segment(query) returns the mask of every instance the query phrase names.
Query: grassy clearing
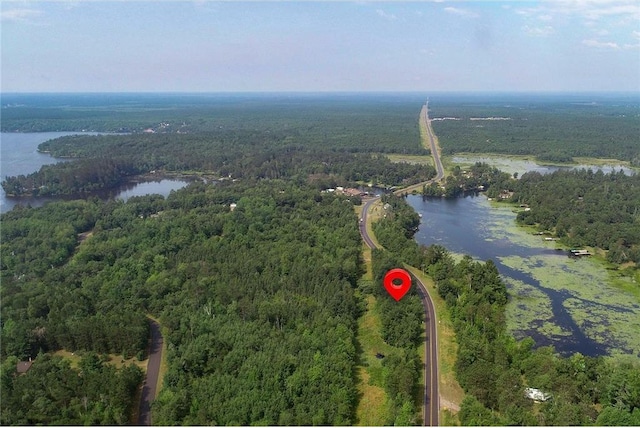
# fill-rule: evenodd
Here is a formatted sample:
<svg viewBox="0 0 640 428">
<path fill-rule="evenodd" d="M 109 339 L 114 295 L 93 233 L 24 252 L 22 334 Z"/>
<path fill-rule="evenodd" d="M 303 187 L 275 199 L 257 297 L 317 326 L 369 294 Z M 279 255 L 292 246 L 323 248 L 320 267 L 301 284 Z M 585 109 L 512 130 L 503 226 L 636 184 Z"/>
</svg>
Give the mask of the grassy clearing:
<svg viewBox="0 0 640 428">
<path fill-rule="evenodd" d="M 405 163 L 421 165 L 434 165 L 433 157 L 429 155 L 414 155 L 392 154 L 385 154 L 386 157 L 392 162 L 396 163 L 400 163 L 404 162 Z"/>
<path fill-rule="evenodd" d="M 360 354 L 360 363 L 357 368 L 357 385 L 359 401 L 356 411 L 356 426 L 378 426 L 388 424 L 390 420 L 390 403 L 383 388 L 383 373 L 382 361 L 374 357 L 378 353 L 386 355 L 401 351 L 385 343 L 381 336 L 381 323 L 376 308 L 376 298 L 371 295 L 365 295 L 365 300 L 367 307 L 365 312 L 359 320 L 357 337 Z M 452 323 L 444 302 L 437 294 L 433 280 L 415 268 L 407 267 L 425 283 L 436 308 L 438 323 L 438 336 L 439 392 L 441 408 L 440 414 L 441 422 L 446 422 L 446 425 L 460 425 L 456 413 L 464 397 L 464 392 L 456 380 L 454 371 L 457 349 Z M 368 215 L 366 227 L 375 244 L 379 245 L 372 231 L 372 224 L 382 217 L 382 204 L 378 201 L 372 205 Z M 372 281 L 371 260 L 371 250 L 363 243 L 363 259 L 367 268 L 362 280 Z M 419 415 L 423 414 L 422 390 L 424 389 L 424 369 L 423 367 L 420 378 L 420 392 L 415 401 L 419 404 Z M 422 344 L 418 352 L 424 367 L 425 356 Z M 359 218 L 362 214 L 362 206 L 354 208 Z"/>
<path fill-rule="evenodd" d="M 358 322 L 358 340 L 360 347 L 360 363 L 357 369 L 359 380 L 358 389 L 359 401 L 356 413 L 356 425 L 363 426 L 378 426 L 388 424 L 390 419 L 390 403 L 383 388 L 384 374 L 382 361 L 375 357 L 377 353 L 388 355 L 399 351 L 387 344 L 381 337 L 381 322 L 377 310 L 375 297 L 371 295 L 365 295 L 365 301 L 368 308 Z"/>
<path fill-rule="evenodd" d="M 381 361 L 375 358 L 376 353 L 380 352 L 387 355 L 392 348 L 381 339 L 381 323 L 376 311 L 376 300 L 371 294 L 364 297 L 366 305 L 366 311 L 358 321 L 357 339 L 359 352 L 359 363 L 356 368 L 356 373 L 358 397 L 358 404 L 356 410 L 356 426 L 377 426 L 388 425 L 390 418 L 390 404 L 383 386 L 383 370 Z M 363 241 L 362 247 L 362 253 L 366 271 L 361 280 L 371 282 L 373 278 L 371 260 L 371 251 Z M 371 230 L 372 220 L 380 218 L 380 214 L 373 214 L 371 209 L 366 226 L 375 242 L 375 238 Z M 362 217 L 363 206 L 354 206 L 358 218 Z M 379 201 L 374 206 L 380 206 Z"/>
<path fill-rule="evenodd" d="M 464 392 L 455 378 L 454 368 L 457 354 L 457 345 L 452 322 L 444 300 L 438 295 L 433 280 L 428 276 L 415 267 L 406 266 L 407 269 L 424 283 L 433 302 L 436 311 L 438 338 L 438 360 L 440 407 L 441 407 L 440 416 L 442 418 L 446 412 L 453 418 L 457 420 L 456 414 L 464 397 Z"/>
<path fill-rule="evenodd" d="M 112 365 L 119 369 L 125 366 L 132 364 L 136 365 L 146 372 L 148 360 L 139 361 L 135 357 L 127 359 L 123 359 L 121 355 L 112 354 L 108 354 L 106 364 Z M 61 357 L 69 361 L 72 368 L 77 369 L 80 361 L 84 353 L 82 352 L 71 352 L 63 349 L 55 352 L 52 355 Z"/>
<path fill-rule="evenodd" d="M 381 248 L 382 247 L 377 240 L 373 231 L 372 224 L 381 219 L 383 215 L 383 206 L 380 199 L 372 204 L 367 217 L 366 227 L 368 235 L 369 235 L 377 248 Z"/>
</svg>

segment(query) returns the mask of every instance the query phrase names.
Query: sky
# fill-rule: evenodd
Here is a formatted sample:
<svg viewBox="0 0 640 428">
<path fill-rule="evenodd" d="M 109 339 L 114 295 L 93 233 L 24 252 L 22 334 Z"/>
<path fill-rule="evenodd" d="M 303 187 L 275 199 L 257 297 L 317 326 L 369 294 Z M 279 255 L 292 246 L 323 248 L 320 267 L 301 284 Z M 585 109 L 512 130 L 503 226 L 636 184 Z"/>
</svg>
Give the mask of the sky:
<svg viewBox="0 0 640 428">
<path fill-rule="evenodd" d="M 306 92 L 337 91 L 341 92 L 382 91 L 579 92 L 640 91 L 640 0 L 438 1 L 176 1 L 4 0 L 0 1 L 1 92 Z"/>
</svg>

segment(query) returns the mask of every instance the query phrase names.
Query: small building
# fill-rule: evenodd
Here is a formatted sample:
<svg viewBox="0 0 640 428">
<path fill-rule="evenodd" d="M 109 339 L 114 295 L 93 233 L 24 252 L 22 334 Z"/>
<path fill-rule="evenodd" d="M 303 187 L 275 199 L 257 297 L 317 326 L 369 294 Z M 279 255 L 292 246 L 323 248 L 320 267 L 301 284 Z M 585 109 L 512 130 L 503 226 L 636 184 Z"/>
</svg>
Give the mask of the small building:
<svg viewBox="0 0 640 428">
<path fill-rule="evenodd" d="M 30 358 L 29 361 L 18 361 L 16 369 L 18 374 L 23 374 L 27 372 L 31 367 L 33 363 Z"/>
<path fill-rule="evenodd" d="M 581 249 L 571 249 L 569 255 L 569 256 L 576 257 L 580 257 L 589 256 L 593 255 L 587 250 Z"/>
<path fill-rule="evenodd" d="M 357 196 L 363 196 L 363 194 L 360 190 L 353 188 L 348 188 L 344 189 L 344 194 L 348 196 L 354 197 Z"/>
<path fill-rule="evenodd" d="M 541 390 L 534 388 L 525 388 L 525 393 L 526 397 L 533 400 L 537 402 L 544 402 L 550 399 L 551 398 L 551 394 L 542 392 Z"/>
<path fill-rule="evenodd" d="M 498 197 L 501 199 L 509 199 L 513 197 L 514 194 L 515 193 L 507 190 L 502 190 Z"/>
</svg>

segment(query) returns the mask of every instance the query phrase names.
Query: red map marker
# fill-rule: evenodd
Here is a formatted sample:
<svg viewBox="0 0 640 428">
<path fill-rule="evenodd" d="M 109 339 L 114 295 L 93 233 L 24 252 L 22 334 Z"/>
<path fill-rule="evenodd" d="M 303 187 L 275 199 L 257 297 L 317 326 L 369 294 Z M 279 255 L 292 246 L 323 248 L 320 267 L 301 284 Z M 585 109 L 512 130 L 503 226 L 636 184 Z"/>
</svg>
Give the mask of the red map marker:
<svg viewBox="0 0 640 428">
<path fill-rule="evenodd" d="M 408 272 L 403 269 L 396 268 L 387 272 L 383 280 L 384 286 L 389 294 L 398 302 L 409 290 L 411 286 L 411 278 Z M 394 284 L 394 280 L 401 281 L 399 285 Z"/>
</svg>

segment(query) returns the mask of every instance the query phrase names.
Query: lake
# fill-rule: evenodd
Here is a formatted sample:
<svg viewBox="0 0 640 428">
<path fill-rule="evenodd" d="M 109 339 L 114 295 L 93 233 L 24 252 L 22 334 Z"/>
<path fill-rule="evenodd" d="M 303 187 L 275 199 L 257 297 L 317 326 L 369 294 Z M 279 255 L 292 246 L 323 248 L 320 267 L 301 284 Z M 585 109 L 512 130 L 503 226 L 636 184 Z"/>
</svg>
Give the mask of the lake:
<svg viewBox="0 0 640 428">
<path fill-rule="evenodd" d="M 526 172 L 534 171 L 543 174 L 551 173 L 558 170 L 579 169 L 591 169 L 595 170 L 600 169 L 606 174 L 623 170 L 625 174 L 630 175 L 636 174 L 638 170 L 620 164 L 614 163 L 602 165 L 596 165 L 582 164 L 561 166 L 553 165 L 541 165 L 530 159 L 506 158 L 495 155 L 491 156 L 459 155 L 451 157 L 452 162 L 458 164 L 474 164 L 478 162 L 486 163 L 512 175 L 517 172 L 520 175 Z"/>
<path fill-rule="evenodd" d="M 514 207 L 490 202 L 482 195 L 448 200 L 439 198 L 427 199 L 417 195 L 409 195 L 406 201 L 422 216 L 420 228 L 415 237 L 418 243 L 426 245 L 439 244 L 458 254 L 469 254 L 475 259 L 494 261 L 509 289 L 510 301 L 507 307 L 507 327 L 518 339 L 530 335 L 540 346 L 552 344 L 559 353 L 566 354 L 579 352 L 584 355 L 595 356 L 613 353 L 640 355 L 640 305 L 634 296 L 612 285 L 609 272 L 593 260 L 568 258 L 565 251 L 557 251 L 555 242 L 549 242 L 516 226 Z"/>
<path fill-rule="evenodd" d="M 69 160 L 55 159 L 47 154 L 37 152 L 37 148 L 40 143 L 63 136 L 79 134 L 76 132 L 44 132 L 42 133 L 0 133 L 0 175 L 3 179 L 7 176 L 25 175 L 39 170 L 41 166 Z M 164 179 L 155 181 L 139 183 L 131 183 L 109 191 L 98 192 L 89 194 L 88 196 L 97 196 L 103 199 L 118 198 L 126 201 L 129 197 L 155 193 L 167 196 L 171 190 L 176 190 L 185 186 L 189 182 L 182 180 L 175 180 Z M 0 212 L 6 212 L 19 204 L 25 205 L 29 204 L 33 207 L 41 206 L 47 202 L 54 200 L 60 200 L 77 199 L 77 196 L 45 197 L 26 197 L 16 198 L 8 197 L 0 187 Z M 95 136 L 98 133 L 86 133 Z"/>
</svg>

